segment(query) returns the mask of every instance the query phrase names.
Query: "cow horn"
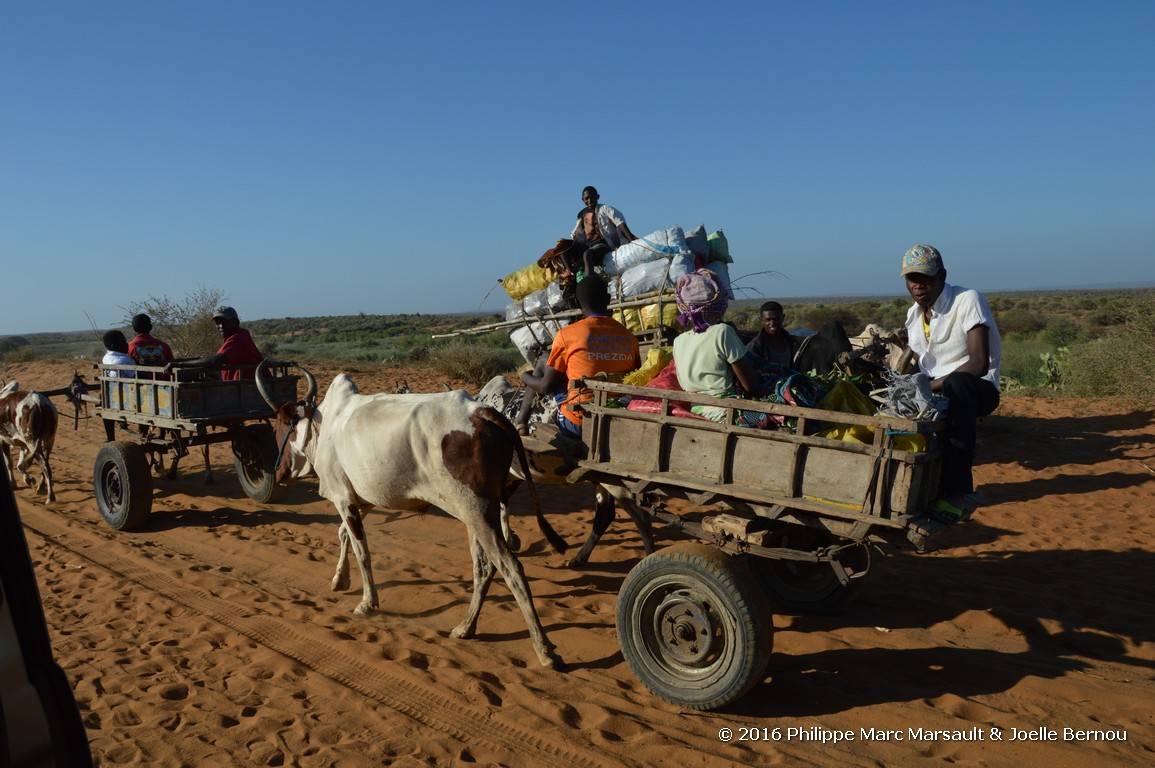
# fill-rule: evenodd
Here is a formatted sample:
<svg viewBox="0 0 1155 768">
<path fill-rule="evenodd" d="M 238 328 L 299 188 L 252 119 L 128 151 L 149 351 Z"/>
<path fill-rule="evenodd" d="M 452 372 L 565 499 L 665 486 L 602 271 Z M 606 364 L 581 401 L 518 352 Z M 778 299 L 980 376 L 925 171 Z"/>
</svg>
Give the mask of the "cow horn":
<svg viewBox="0 0 1155 768">
<path fill-rule="evenodd" d="M 278 410 L 281 404 L 275 402 L 265 382 L 265 377 L 270 366 L 274 365 L 298 368 L 306 379 L 307 391 L 304 397 L 304 402 L 311 404 L 316 396 L 318 387 L 317 382 L 313 374 L 303 367 L 294 363 L 287 363 L 264 360 L 258 365 L 255 380 L 258 390 L 266 402 L 274 411 Z"/>
<path fill-rule="evenodd" d="M 303 400 L 309 404 L 313 403 L 317 393 L 317 381 L 311 372 L 300 366 L 296 366 L 302 373 L 306 379 L 307 383 L 307 391 Z"/>
<path fill-rule="evenodd" d="M 260 394 L 273 411 L 277 411 L 281 405 L 274 402 L 272 396 L 264 382 L 266 373 L 269 366 L 269 360 L 262 360 L 257 367 L 255 378 L 255 383 Z"/>
</svg>

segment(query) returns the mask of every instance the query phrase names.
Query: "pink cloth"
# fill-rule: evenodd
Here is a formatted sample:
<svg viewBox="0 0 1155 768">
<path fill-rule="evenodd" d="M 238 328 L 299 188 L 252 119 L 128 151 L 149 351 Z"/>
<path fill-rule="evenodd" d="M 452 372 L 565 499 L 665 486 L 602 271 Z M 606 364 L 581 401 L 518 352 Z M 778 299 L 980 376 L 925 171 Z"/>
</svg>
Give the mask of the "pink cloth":
<svg viewBox="0 0 1155 768">
<path fill-rule="evenodd" d="M 667 366 L 645 385 L 647 387 L 670 390 L 683 391 L 678 382 L 675 363 L 672 359 Z M 660 413 L 662 404 L 660 399 L 641 396 L 634 396 L 627 407 L 629 410 L 648 413 Z M 670 401 L 669 415 L 699 419 L 704 418 L 689 411 L 690 405 L 687 401 Z"/>
</svg>

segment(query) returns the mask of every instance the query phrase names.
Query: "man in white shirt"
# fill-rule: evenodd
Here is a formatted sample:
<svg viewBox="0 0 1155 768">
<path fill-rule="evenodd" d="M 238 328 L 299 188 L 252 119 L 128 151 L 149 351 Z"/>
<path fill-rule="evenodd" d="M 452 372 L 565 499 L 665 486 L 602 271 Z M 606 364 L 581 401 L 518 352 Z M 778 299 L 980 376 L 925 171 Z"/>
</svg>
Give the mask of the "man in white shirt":
<svg viewBox="0 0 1155 768">
<path fill-rule="evenodd" d="M 916 245 L 904 254 L 901 271 L 908 290 L 915 303 L 908 312 L 906 322 L 908 341 L 921 371 L 931 378 L 931 390 L 945 396 L 949 402 L 947 416 L 949 425 L 944 435 L 943 467 L 939 485 L 939 495 L 931 514 L 945 522 L 954 522 L 962 518 L 967 496 L 974 492 L 972 467 L 975 448 L 977 419 L 991 413 L 999 403 L 999 368 L 1001 360 L 1001 336 L 985 298 L 976 291 L 946 283 L 947 272 L 939 252 L 930 245 Z"/>
</svg>

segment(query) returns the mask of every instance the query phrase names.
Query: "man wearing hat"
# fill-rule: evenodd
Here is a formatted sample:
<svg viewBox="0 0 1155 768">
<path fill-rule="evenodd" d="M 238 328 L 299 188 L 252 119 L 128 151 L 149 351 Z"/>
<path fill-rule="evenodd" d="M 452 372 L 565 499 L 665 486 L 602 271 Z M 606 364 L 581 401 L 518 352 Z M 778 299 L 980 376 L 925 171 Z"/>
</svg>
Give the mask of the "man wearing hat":
<svg viewBox="0 0 1155 768">
<path fill-rule="evenodd" d="M 938 249 L 928 245 L 917 245 L 905 252 L 900 273 L 915 304 L 909 309 L 906 320 L 908 342 L 921 371 L 931 379 L 931 390 L 948 398 L 948 428 L 944 434 L 943 466 L 938 495 L 932 514 L 942 522 L 955 522 L 962 517 L 974 490 L 972 466 L 976 443 L 977 418 L 990 414 L 999 404 L 999 368 L 1001 360 L 1001 337 L 987 302 L 979 292 L 946 283 L 947 272 Z"/>
<path fill-rule="evenodd" d="M 234 308 L 226 306 L 220 306 L 213 315 L 213 321 L 223 340 L 222 344 L 216 354 L 196 359 L 170 362 L 166 366 L 166 371 L 179 367 L 254 366 L 239 370 L 235 369 L 221 370 L 221 380 L 238 380 L 244 378 L 250 379 L 255 377 L 255 365 L 263 361 L 263 356 L 253 341 L 249 331 L 240 327 L 238 314 Z"/>
</svg>

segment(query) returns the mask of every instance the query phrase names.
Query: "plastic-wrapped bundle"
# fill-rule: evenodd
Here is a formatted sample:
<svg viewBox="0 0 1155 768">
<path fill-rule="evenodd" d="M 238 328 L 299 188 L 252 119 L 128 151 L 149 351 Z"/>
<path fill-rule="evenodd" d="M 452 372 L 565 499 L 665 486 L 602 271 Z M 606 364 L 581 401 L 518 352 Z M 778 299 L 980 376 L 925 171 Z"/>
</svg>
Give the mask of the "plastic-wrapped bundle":
<svg viewBox="0 0 1155 768">
<path fill-rule="evenodd" d="M 729 273 L 728 263 L 723 261 L 713 261 L 705 264 L 704 268 L 714 272 L 718 277 L 729 299 L 734 299 Z"/>
<path fill-rule="evenodd" d="M 563 327 L 568 324 L 568 320 L 562 319 L 547 319 L 540 321 L 535 321 L 526 325 L 510 331 L 510 338 L 527 362 L 534 363 L 540 354 L 548 352 L 552 344 L 554 336 Z"/>
<path fill-rule="evenodd" d="M 689 250 L 696 256 L 700 258 L 703 262 L 710 261 L 710 250 L 708 236 L 704 224 L 700 224 L 691 230 L 685 232 L 685 237 Z"/>
<path fill-rule="evenodd" d="M 677 255 L 690 254 L 683 230 L 676 225 L 668 229 L 656 231 L 647 236 L 621 246 L 606 256 L 603 264 L 606 274 L 610 276 L 619 276 L 638 265 Z"/>
<path fill-rule="evenodd" d="M 506 306 L 505 313 L 506 320 L 511 321 L 521 319 L 527 316 L 536 316 L 548 314 L 552 311 L 565 310 L 567 306 L 559 282 L 555 280 L 544 288 L 530 294 L 521 300 L 512 302 Z"/>
<path fill-rule="evenodd" d="M 661 290 L 672 291 L 681 277 L 694 270 L 694 256 L 687 251 L 668 259 L 662 259 L 638 265 L 628 270 L 611 283 L 611 297 L 619 300 Z"/>
</svg>

